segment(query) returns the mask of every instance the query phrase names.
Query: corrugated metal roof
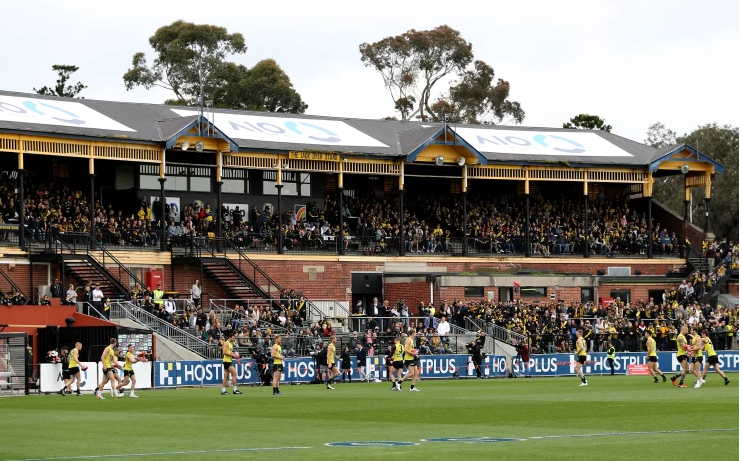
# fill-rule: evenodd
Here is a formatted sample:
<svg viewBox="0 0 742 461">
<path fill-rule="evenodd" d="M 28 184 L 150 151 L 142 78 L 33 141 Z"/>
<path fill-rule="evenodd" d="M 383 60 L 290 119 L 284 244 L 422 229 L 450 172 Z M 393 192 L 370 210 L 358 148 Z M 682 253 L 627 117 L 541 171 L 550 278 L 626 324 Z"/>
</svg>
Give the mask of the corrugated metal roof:
<svg viewBox="0 0 742 461">
<path fill-rule="evenodd" d="M 443 125 L 434 123 L 392 121 L 217 109 L 213 112 L 214 124 L 244 151 L 329 151 L 370 156 L 397 157 L 406 156 L 428 141 L 439 132 Z M 36 134 L 63 135 L 93 139 L 108 139 L 163 143 L 190 123 L 197 114 L 197 109 L 179 106 L 62 98 L 4 91 L 0 91 L 0 131 Z M 658 149 L 606 132 L 517 126 L 469 125 L 450 125 L 457 133 L 490 162 L 551 164 L 561 162 L 578 165 L 612 165 L 635 166 L 647 165 L 674 147 Z"/>
</svg>

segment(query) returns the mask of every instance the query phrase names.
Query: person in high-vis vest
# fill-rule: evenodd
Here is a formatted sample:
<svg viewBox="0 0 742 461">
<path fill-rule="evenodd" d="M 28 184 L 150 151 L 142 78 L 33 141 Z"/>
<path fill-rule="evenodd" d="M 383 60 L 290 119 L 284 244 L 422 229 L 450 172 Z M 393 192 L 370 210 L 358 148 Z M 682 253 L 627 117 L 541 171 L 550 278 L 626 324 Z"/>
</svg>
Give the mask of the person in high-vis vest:
<svg viewBox="0 0 742 461">
<path fill-rule="evenodd" d="M 708 331 L 705 328 L 701 333 L 703 346 L 707 355 L 707 362 L 706 362 L 702 377 L 702 381 L 705 382 L 705 379 L 710 366 L 713 366 L 716 373 L 720 375 L 724 380 L 724 384 L 728 385 L 730 382 L 728 378 L 720 368 L 719 363 L 718 356 L 710 339 Z M 700 388 L 700 385 L 695 386 Z"/>
<path fill-rule="evenodd" d="M 615 375 L 615 371 L 614 364 L 616 352 L 615 348 L 612 342 L 609 342 L 606 357 L 611 370 L 611 375 Z"/>
<path fill-rule="evenodd" d="M 158 284 L 157 287 L 154 292 L 154 304 L 158 311 L 160 307 L 161 307 L 164 301 L 163 299 L 164 293 L 161 288 L 161 284 Z"/>
</svg>

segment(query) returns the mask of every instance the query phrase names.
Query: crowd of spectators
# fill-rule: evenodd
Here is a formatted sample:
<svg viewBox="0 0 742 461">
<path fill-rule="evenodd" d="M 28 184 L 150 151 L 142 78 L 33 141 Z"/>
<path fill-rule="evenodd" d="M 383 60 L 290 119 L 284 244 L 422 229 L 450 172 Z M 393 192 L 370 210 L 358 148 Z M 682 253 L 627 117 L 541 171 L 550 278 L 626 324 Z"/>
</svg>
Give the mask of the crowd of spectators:
<svg viewBox="0 0 742 461">
<path fill-rule="evenodd" d="M 556 254 L 582 253 L 586 239 L 591 254 L 611 256 L 645 254 L 649 244 L 645 212 L 632 209 L 627 196 L 607 196 L 601 193 L 588 205 L 588 231 L 585 235 L 583 201 L 574 197 L 530 195 L 530 223 L 526 226 L 523 198 L 506 191 L 490 196 L 469 196 L 467 206 L 469 247 L 474 252 L 490 254 L 525 253 L 526 232 L 530 233 L 531 253 L 547 257 Z M 339 240 L 347 248 L 363 253 L 386 253 L 399 247 L 401 239 L 408 253 L 449 253 L 460 247 L 463 236 L 463 198 L 457 195 L 416 197 L 405 205 L 404 218 L 400 219 L 396 198 L 370 192 L 356 191 L 344 199 L 344 228 L 340 230 L 338 204 L 335 196 L 327 195 L 323 209 L 315 203 L 308 203 L 305 220 L 298 219 L 293 209 L 284 212 L 282 223 L 283 243 L 287 250 L 336 250 Z M 124 210 L 97 200 L 93 203 L 95 234 L 99 241 L 108 245 L 125 245 L 157 248 L 160 244 L 162 220 L 166 222 L 166 237 L 170 246 L 192 246 L 194 238 L 217 236 L 217 212 L 222 216 L 222 235 L 239 247 L 250 250 L 265 250 L 278 244 L 278 217 L 272 206 L 215 210 L 211 204 L 197 200 L 178 209 L 174 204 L 168 206 L 163 217 L 159 197 L 153 202 L 144 197 Z M 32 242 L 44 242 L 47 238 L 72 232 L 90 233 L 90 202 L 87 194 L 41 172 L 28 172 L 25 184 L 27 234 Z M 0 181 L 0 219 L 6 222 L 18 219 L 17 177 L 4 173 Z M 654 249 L 657 254 L 676 253 L 680 250 L 677 236 L 657 223 L 653 231 Z M 0 238 L 8 238 L 5 231 Z"/>
<path fill-rule="evenodd" d="M 493 336 L 495 325 L 526 336 L 532 353 L 573 352 L 577 329 L 583 328 L 590 351 L 605 351 L 609 341 L 613 342 L 617 350 L 630 352 L 643 350 L 644 331 L 648 329 L 657 341 L 659 350 L 674 350 L 677 334 L 682 324 L 697 325 L 708 330 L 715 346 L 721 350 L 736 347 L 739 327 L 738 306 L 727 308 L 692 302 L 683 305 L 680 289 L 666 291 L 662 296 L 664 301 L 656 305 L 653 300 L 627 303 L 617 299 L 604 306 L 593 303 L 566 303 L 562 301 L 551 303 L 514 301 L 502 302 L 485 301 L 442 303 L 437 307 L 430 303 L 420 302 L 416 309 L 407 308 L 410 318 L 399 316 L 396 309 L 388 310 L 388 300 L 381 303 L 382 309 L 378 317 L 368 316 L 365 325 L 365 336 L 378 347 L 390 342 L 395 336 L 413 329 L 423 337 L 430 353 L 447 353 L 446 338 L 450 333 L 449 320 L 454 325 L 470 330 L 480 328 Z M 411 317 L 424 317 L 415 320 Z"/>
<path fill-rule="evenodd" d="M 602 192 L 588 206 L 588 231 L 586 236 L 584 226 L 584 209 L 581 201 L 564 195 L 553 198 L 532 194 L 530 201 L 530 223 L 525 226 L 525 208 L 523 198 L 506 193 L 496 197 L 468 197 L 467 208 L 469 245 L 475 251 L 487 253 L 524 253 L 526 243 L 525 232 L 530 233 L 531 253 L 545 256 L 581 252 L 587 238 L 590 253 L 609 256 L 645 254 L 649 245 L 646 215 L 642 212 L 631 208 L 628 196 L 607 198 Z M 361 238 L 360 251 L 385 252 L 398 247 L 400 238 L 404 239 L 406 251 L 416 253 L 432 253 L 453 251 L 452 240 L 463 238 L 463 197 L 450 196 L 418 198 L 406 205 L 404 219 L 399 220 L 398 205 L 393 198 L 369 193 L 355 195 L 344 200 L 345 235 L 356 235 Z M 653 231 L 654 248 L 657 254 L 677 253 L 679 249 L 678 237 L 657 223 Z M 329 195 L 325 201 L 325 215 L 335 220 L 339 212 L 337 201 Z M 340 230 L 325 223 L 324 228 L 331 233 L 338 234 Z"/>
</svg>

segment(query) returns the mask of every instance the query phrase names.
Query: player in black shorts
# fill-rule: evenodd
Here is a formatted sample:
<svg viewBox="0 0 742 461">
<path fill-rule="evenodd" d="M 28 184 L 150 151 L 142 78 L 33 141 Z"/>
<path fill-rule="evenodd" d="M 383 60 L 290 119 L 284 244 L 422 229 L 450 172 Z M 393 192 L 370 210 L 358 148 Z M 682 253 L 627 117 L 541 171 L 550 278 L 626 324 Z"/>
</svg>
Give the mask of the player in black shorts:
<svg viewBox="0 0 742 461">
<path fill-rule="evenodd" d="M 69 362 L 69 352 L 67 346 L 61 348 L 61 356 L 60 356 L 62 368 L 62 376 L 64 385 L 60 392 L 64 396 L 66 396 L 68 383 L 71 379 L 70 375 Z"/>
<path fill-rule="evenodd" d="M 400 342 L 400 337 L 394 337 L 394 344 L 392 347 L 392 365 L 390 377 L 394 384 L 390 390 L 395 391 L 401 391 L 402 373 L 404 365 L 403 357 L 404 355 L 404 348 Z"/>
</svg>

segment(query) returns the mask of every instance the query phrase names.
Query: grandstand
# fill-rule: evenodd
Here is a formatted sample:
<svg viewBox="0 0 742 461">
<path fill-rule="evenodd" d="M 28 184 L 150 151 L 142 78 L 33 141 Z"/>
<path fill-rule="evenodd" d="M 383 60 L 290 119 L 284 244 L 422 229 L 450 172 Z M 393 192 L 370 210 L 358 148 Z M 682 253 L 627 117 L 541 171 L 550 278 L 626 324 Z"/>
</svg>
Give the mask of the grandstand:
<svg viewBox="0 0 742 461">
<path fill-rule="evenodd" d="M 712 324 L 718 349 L 736 347 L 737 307 L 717 306 L 720 293 L 738 296 L 738 248 L 734 242 L 714 239 L 707 214 L 702 228 L 688 222 L 690 189 L 704 187 L 706 211 L 711 198 L 711 178 L 725 168 L 693 147 L 683 144 L 657 149 L 602 131 L 385 121 L 219 110 L 204 114 L 186 107 L 57 98 L 0 91 L 0 211 L 1 285 L 4 309 L 22 309 L 23 299 L 35 304 L 47 293 L 55 307 L 66 300 L 66 287 L 72 283 L 82 312 L 106 318 L 119 326 L 153 331 L 175 358 L 214 358 L 225 329 L 236 330 L 242 353 L 258 354 L 270 346 L 272 334 L 286 335 L 297 355 L 308 355 L 332 332 L 340 336 L 340 346 L 367 343 L 383 354 L 392 336 L 416 324 L 432 354 L 461 353 L 480 331 L 486 332 L 485 350 L 493 353 L 527 339 L 535 354 L 571 350 L 574 325 L 589 326 L 596 334 L 590 346 L 603 351 L 607 340 L 620 340 L 628 352 L 642 349 L 634 339 L 645 327 L 657 332 L 659 346 L 668 351 L 679 318 Z M 678 216 L 651 199 L 655 178 L 684 175 L 685 215 Z M 97 284 L 110 303 L 97 305 L 85 293 Z M 196 299 L 190 292 L 195 279 L 203 283 Z M 445 314 L 451 326 L 445 333 L 437 328 Z M 164 296 L 173 295 L 175 310 L 166 309 Z M 51 286 L 56 277 L 64 289 Z M 43 320 L 22 323 L 49 325 Z"/>
</svg>

